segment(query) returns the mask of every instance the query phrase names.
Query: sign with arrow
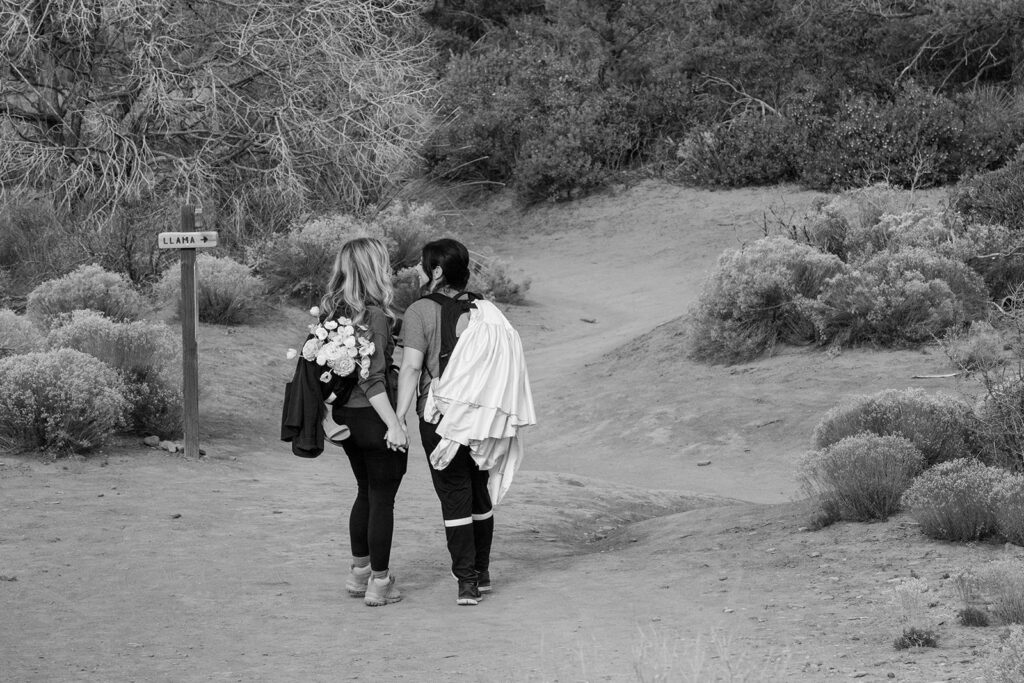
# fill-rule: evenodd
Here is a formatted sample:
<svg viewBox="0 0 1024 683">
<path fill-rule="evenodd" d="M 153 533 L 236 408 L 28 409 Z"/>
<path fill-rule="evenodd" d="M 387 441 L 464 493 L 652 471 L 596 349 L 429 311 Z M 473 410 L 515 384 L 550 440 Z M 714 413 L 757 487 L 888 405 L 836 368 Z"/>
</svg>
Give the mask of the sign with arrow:
<svg viewBox="0 0 1024 683">
<path fill-rule="evenodd" d="M 217 246 L 218 233 L 214 231 L 208 231 L 206 232 L 171 232 L 159 233 L 158 238 L 158 247 L 161 249 L 186 249 L 207 248 Z"/>
</svg>

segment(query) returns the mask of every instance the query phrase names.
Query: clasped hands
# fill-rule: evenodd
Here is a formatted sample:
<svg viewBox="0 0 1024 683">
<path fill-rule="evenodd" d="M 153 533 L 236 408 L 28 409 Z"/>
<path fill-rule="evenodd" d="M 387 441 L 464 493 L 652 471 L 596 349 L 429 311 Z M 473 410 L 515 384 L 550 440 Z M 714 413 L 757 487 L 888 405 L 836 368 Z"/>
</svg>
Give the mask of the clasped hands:
<svg viewBox="0 0 1024 683">
<path fill-rule="evenodd" d="M 385 440 L 388 448 L 397 451 L 404 451 L 408 449 L 408 437 L 407 428 L 403 421 L 397 430 L 393 427 L 388 429 L 385 435 Z"/>
</svg>

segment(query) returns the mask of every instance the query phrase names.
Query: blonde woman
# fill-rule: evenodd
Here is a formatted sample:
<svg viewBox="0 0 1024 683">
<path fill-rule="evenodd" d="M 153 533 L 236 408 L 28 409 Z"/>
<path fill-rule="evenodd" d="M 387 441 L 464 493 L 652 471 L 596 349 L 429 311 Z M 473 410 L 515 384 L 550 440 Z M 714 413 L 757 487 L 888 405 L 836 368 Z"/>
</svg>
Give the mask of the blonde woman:
<svg viewBox="0 0 1024 683">
<path fill-rule="evenodd" d="M 319 312 L 328 318 L 348 317 L 374 345 L 367 377 L 360 377 L 342 404 L 333 406 L 332 413 L 335 421 L 348 427 L 351 435 L 341 442 L 357 483 L 357 493 L 349 518 L 349 527 L 352 561 L 345 588 L 351 596 L 364 598 L 365 605 L 380 606 L 399 601 L 401 597 L 389 568 L 394 522 L 394 500 L 407 467 L 407 434 L 388 397 L 387 370 L 391 365 L 394 346 L 392 328 L 395 316 L 391 309 L 393 298 L 389 257 L 382 241 L 372 238 L 357 238 L 343 244 L 337 256 Z"/>
</svg>

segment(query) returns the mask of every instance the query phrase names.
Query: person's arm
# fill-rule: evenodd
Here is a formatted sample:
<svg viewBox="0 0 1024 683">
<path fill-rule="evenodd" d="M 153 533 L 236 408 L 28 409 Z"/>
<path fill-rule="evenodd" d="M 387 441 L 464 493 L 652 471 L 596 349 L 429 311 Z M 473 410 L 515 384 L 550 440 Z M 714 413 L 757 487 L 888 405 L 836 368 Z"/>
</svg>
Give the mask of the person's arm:
<svg viewBox="0 0 1024 683">
<path fill-rule="evenodd" d="M 417 394 L 424 357 L 424 353 L 417 349 L 406 346 L 403 351 L 402 363 L 399 371 L 396 413 L 404 418 L 408 413 Z"/>
<path fill-rule="evenodd" d="M 370 403 L 387 427 L 385 438 L 388 447 L 395 450 L 406 449 L 408 440 L 403 423 L 396 414 L 387 397 L 384 374 L 387 362 L 385 356 L 390 333 L 387 319 L 384 313 L 378 309 L 371 309 L 367 311 L 370 336 L 375 348 L 370 360 L 369 376 L 359 382 Z"/>
</svg>

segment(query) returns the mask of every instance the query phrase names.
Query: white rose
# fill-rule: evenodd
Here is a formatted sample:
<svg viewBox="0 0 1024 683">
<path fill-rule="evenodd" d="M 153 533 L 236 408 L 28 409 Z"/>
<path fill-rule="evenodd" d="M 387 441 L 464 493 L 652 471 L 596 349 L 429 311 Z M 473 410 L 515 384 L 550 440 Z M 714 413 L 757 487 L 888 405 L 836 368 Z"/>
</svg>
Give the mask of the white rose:
<svg viewBox="0 0 1024 683">
<path fill-rule="evenodd" d="M 324 365 L 327 361 L 327 346 L 322 346 L 317 352 L 315 360 L 318 365 Z"/>
<path fill-rule="evenodd" d="M 321 346 L 319 340 L 314 338 L 306 341 L 302 349 L 302 357 L 311 362 L 315 360 L 317 353 Z"/>
<path fill-rule="evenodd" d="M 309 309 L 309 313 L 313 316 L 318 317 L 320 313 L 320 311 L 319 307 L 315 306 L 313 306 L 313 307 Z"/>
<path fill-rule="evenodd" d="M 372 342 L 368 342 L 360 348 L 361 355 L 367 356 L 371 356 L 375 351 L 375 346 Z"/>
<path fill-rule="evenodd" d="M 356 341 L 353 337 L 349 336 L 344 339 L 344 345 L 347 347 L 354 348 L 356 345 Z"/>
<path fill-rule="evenodd" d="M 337 320 L 338 324 L 343 327 L 352 325 L 351 319 L 346 317 L 339 317 Z"/>
<path fill-rule="evenodd" d="M 328 334 L 327 330 L 322 327 L 318 326 L 314 332 L 314 334 L 318 339 L 323 340 L 327 338 Z"/>
<path fill-rule="evenodd" d="M 355 366 L 354 362 L 346 355 L 334 362 L 332 366 L 337 374 L 341 376 L 345 376 L 351 373 Z"/>
<path fill-rule="evenodd" d="M 326 360 L 329 362 L 336 360 L 344 354 L 343 347 L 336 343 L 332 342 L 324 346 Z"/>
<path fill-rule="evenodd" d="M 349 337 L 354 336 L 355 330 L 351 324 L 346 324 L 340 331 L 344 336 Z"/>
<path fill-rule="evenodd" d="M 354 358 L 358 355 L 358 351 L 353 347 L 346 346 L 344 349 L 348 357 Z"/>
<path fill-rule="evenodd" d="M 338 322 L 333 320 L 329 320 L 324 323 L 324 327 L 329 330 L 335 330 L 338 326 Z"/>
<path fill-rule="evenodd" d="M 321 382 L 327 383 L 331 381 L 332 375 L 331 371 L 326 371 L 321 374 L 320 378 L 319 378 Z"/>
<path fill-rule="evenodd" d="M 286 358 L 290 360 L 296 358 L 298 354 L 297 350 L 293 348 L 289 348 L 286 354 Z"/>
</svg>

